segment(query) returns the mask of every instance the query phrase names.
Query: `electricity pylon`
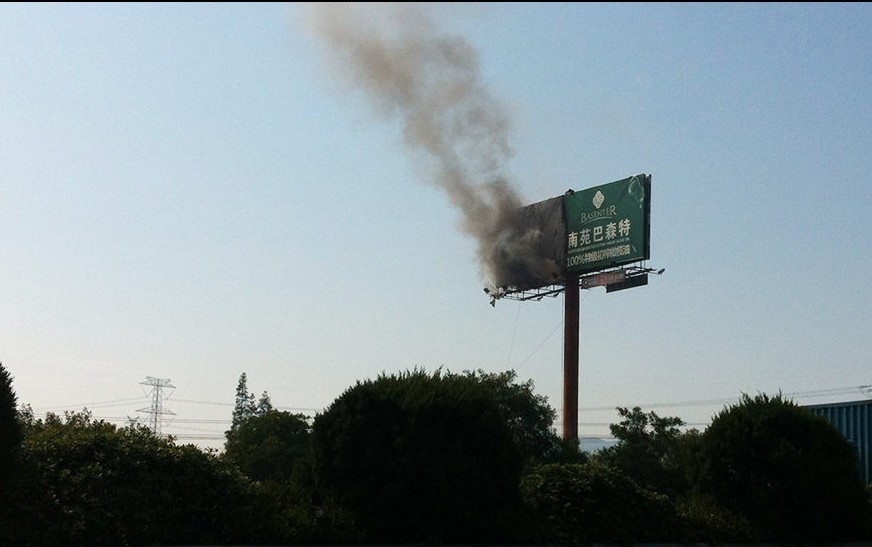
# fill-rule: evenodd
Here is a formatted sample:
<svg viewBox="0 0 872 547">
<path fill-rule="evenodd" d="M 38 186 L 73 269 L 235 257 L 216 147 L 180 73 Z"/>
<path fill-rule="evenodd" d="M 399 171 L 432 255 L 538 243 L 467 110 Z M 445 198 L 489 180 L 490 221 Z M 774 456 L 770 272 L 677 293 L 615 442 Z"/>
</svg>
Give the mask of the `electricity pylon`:
<svg viewBox="0 0 872 547">
<path fill-rule="evenodd" d="M 164 421 L 164 416 L 168 415 L 175 416 L 174 412 L 163 408 L 163 400 L 169 397 L 171 393 L 164 395 L 164 389 L 176 389 L 170 382 L 170 379 L 160 379 L 148 376 L 146 381 L 141 383 L 141 385 L 152 387 L 148 394 L 151 400 L 151 406 L 136 411 L 151 414 L 148 419 L 149 427 L 157 438 L 161 436 L 161 427 Z"/>
</svg>

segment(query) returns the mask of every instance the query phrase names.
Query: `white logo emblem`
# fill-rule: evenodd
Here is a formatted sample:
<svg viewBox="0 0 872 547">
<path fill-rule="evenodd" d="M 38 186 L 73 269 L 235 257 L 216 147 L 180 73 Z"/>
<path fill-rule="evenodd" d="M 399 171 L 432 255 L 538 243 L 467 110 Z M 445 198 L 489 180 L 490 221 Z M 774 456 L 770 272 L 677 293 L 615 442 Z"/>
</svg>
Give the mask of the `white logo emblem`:
<svg viewBox="0 0 872 547">
<path fill-rule="evenodd" d="M 596 208 L 599 209 L 602 205 L 605 200 L 605 198 L 603 194 L 598 190 L 594 196 L 592 201 Z"/>
</svg>

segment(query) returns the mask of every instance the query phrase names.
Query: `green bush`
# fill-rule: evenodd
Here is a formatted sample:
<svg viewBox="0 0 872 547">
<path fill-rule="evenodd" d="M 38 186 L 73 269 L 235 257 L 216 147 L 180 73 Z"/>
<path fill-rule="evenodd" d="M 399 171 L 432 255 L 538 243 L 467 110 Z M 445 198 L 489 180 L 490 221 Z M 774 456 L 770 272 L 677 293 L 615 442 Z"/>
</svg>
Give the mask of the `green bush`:
<svg viewBox="0 0 872 547">
<path fill-rule="evenodd" d="M 2 542 L 36 544 L 156 544 L 249 542 L 273 538 L 282 529 L 271 519 L 272 509 L 265 498 L 256 496 L 247 480 L 232 467 L 191 445 L 177 446 L 170 440 L 156 438 L 149 430 L 140 427 L 120 428 L 102 421 L 93 421 L 87 413 L 69 414 L 63 419 L 53 415 L 29 425 L 22 452 L 22 471 L 17 480 L 13 525 L 2 532 Z"/>
<path fill-rule="evenodd" d="M 696 494 L 692 494 L 686 498 L 679 501 L 677 505 L 679 513 L 686 521 L 691 532 L 692 541 L 706 544 L 723 543 L 747 543 L 753 540 L 754 534 L 752 527 L 747 519 L 719 505 L 709 497 Z"/>
<path fill-rule="evenodd" d="M 684 523 L 669 500 L 664 496 L 641 488 L 633 481 L 613 468 L 593 463 L 583 464 L 548 464 L 540 466 L 525 475 L 521 483 L 521 491 L 538 531 L 538 541 L 575 544 L 600 543 L 679 542 L 688 537 Z"/>
<path fill-rule="evenodd" d="M 304 415 L 271 410 L 261 415 L 257 415 L 244 419 L 234 428 L 228 431 L 223 458 L 237 466 L 251 480 L 283 482 L 289 481 L 294 475 L 303 472 L 311 455 L 311 447 L 309 425 Z"/>
<path fill-rule="evenodd" d="M 685 434 L 679 429 L 683 424 L 682 420 L 676 417 L 660 417 L 655 412 L 643 413 L 639 406 L 630 410 L 619 406 L 618 412 L 622 419 L 621 423 L 609 426 L 612 434 L 619 442 L 615 445 L 602 449 L 595 454 L 593 459 L 606 465 L 613 467 L 645 488 L 677 499 L 689 490 L 685 467 L 694 449 L 694 441 L 697 434 L 694 429 Z"/>
<path fill-rule="evenodd" d="M 417 371 L 393 376 L 382 375 L 375 381 L 359 382 L 335 400 L 325 412 L 316 417 L 313 427 L 313 441 L 316 477 L 326 493 L 353 516 L 369 542 L 486 542 L 511 540 L 515 536 L 519 503 L 518 485 L 524 456 L 504 418 L 493 390 L 472 375 L 428 374 Z"/>
<path fill-rule="evenodd" d="M 697 481 L 698 492 L 711 498 L 717 504 L 747 520 L 759 541 L 795 542 L 866 541 L 871 540 L 869 499 L 858 472 L 856 451 L 830 422 L 783 398 L 762 395 L 752 398 L 746 395 L 739 404 L 727 408 L 716 416 L 702 438 Z"/>
</svg>

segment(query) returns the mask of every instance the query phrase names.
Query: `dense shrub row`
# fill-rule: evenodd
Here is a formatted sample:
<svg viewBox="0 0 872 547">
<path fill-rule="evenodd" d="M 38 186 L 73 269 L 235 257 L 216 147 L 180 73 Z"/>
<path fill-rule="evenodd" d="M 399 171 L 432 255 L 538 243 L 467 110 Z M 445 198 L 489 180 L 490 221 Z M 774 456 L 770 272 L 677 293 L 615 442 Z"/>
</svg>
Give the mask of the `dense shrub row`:
<svg viewBox="0 0 872 547">
<path fill-rule="evenodd" d="M 17 404 L 10 377 L 0 364 L 0 544 L 87 544 L 94 545 L 304 543 L 521 543 L 780 542 L 867 541 L 872 539 L 869 496 L 857 473 L 856 456 L 850 445 L 829 423 L 781 397 L 746 397 L 738 404 L 724 409 L 705 432 L 681 431 L 681 420 L 620 407 L 621 421 L 611 427 L 619 444 L 588 456 L 561 442 L 552 431 L 554 412 L 528 383 L 517 383 L 514 373 L 492 374 L 412 371 L 356 383 L 311 422 L 304 416 L 269 409 L 233 424 L 221 455 L 156 437 L 143 427 L 118 427 L 92 418 L 86 411 L 38 419 Z"/>
</svg>

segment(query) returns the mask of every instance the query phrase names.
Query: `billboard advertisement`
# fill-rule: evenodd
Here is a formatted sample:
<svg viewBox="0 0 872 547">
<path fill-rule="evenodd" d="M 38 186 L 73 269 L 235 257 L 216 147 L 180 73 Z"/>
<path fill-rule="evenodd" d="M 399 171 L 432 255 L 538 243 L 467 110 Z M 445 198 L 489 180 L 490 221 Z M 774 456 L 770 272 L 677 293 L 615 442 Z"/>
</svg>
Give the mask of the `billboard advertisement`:
<svg viewBox="0 0 872 547">
<path fill-rule="evenodd" d="M 501 233 L 500 244 L 496 249 L 493 270 L 495 286 L 510 291 L 525 291 L 564 283 L 567 277 L 580 276 L 648 259 L 650 254 L 650 206 L 651 176 L 642 174 L 580 191 L 568 191 L 564 195 L 529 205 L 513 212 Z"/>
<path fill-rule="evenodd" d="M 564 212 L 566 227 L 566 252 L 565 273 L 573 275 L 580 275 L 643 260 L 650 258 L 650 175 L 637 175 L 625 179 L 564 195 Z"/>
</svg>

